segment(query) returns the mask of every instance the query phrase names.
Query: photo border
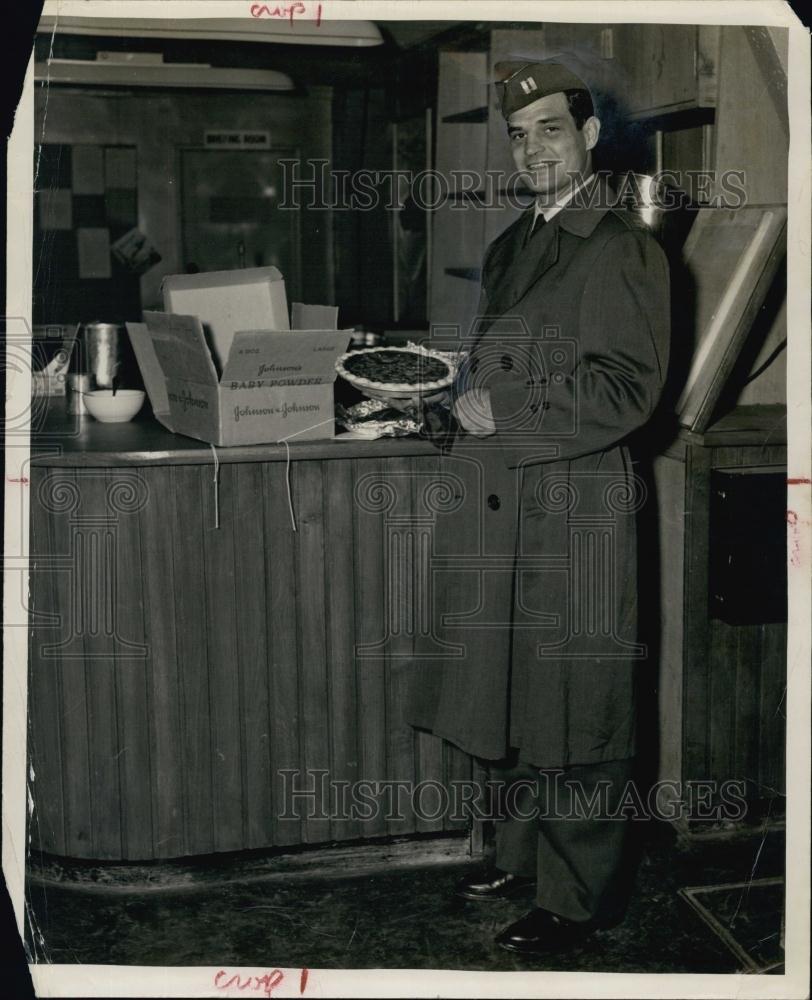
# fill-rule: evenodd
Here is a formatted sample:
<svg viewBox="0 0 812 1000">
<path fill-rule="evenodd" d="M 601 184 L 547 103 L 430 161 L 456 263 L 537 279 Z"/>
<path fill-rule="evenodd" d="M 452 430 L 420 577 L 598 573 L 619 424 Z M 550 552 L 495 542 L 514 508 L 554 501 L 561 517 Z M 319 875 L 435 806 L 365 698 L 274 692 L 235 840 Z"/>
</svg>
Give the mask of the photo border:
<svg viewBox="0 0 812 1000">
<path fill-rule="evenodd" d="M 649 3 L 638 0 L 588 0 L 564 4 L 537 0 L 504 5 L 468 0 L 385 0 L 322 0 L 323 19 L 647 22 L 769 25 L 789 28 L 788 88 L 790 120 L 788 254 L 788 487 L 788 546 L 795 556 L 789 560 L 789 614 L 787 719 L 787 870 L 794 875 L 787 881 L 786 972 L 776 976 L 728 975 L 524 972 L 501 973 L 424 970 L 310 970 L 307 994 L 338 997 L 404 996 L 573 997 L 692 997 L 721 996 L 795 998 L 808 995 L 809 947 L 810 717 L 810 516 L 810 299 L 809 295 L 810 195 L 809 34 L 784 2 L 741 3 L 712 0 Z M 26 488 L 30 447 L 27 435 L 14 434 L 6 424 L 6 449 L 4 583 L 4 688 L 2 862 L 21 935 L 25 919 L 23 885 L 26 849 L 26 817 L 30 806 L 26 785 L 27 618 L 16 597 L 26 591 L 29 495 Z M 169 968 L 103 966 L 31 965 L 37 995 L 102 997 L 149 996 L 184 997 L 245 996 L 245 992 L 217 990 L 212 984 L 217 967 Z M 33 54 L 8 149 L 7 315 L 31 326 L 33 234 L 33 187 L 30 157 L 34 144 Z M 47 0 L 42 13 L 69 15 L 196 17 L 249 16 L 250 3 L 239 0 L 107 0 L 95 3 Z M 6 415 L 23 412 L 30 399 L 30 378 L 26 372 L 9 373 Z M 299 970 L 293 970 L 273 996 L 299 996 Z M 237 970 L 247 975 L 267 973 L 266 968 Z"/>
</svg>

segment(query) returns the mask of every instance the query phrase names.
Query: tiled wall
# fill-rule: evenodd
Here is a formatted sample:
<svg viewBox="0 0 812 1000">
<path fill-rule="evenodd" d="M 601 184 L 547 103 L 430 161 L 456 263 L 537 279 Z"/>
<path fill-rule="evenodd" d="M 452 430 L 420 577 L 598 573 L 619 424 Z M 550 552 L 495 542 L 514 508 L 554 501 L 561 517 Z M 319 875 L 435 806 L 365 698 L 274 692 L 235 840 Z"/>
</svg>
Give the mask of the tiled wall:
<svg viewBox="0 0 812 1000">
<path fill-rule="evenodd" d="M 34 323 L 75 322 L 97 318 L 119 321 L 133 317 L 140 309 L 139 280 L 112 252 L 113 244 L 138 224 L 137 157 L 135 146 L 45 143 L 34 150 L 35 196 L 34 229 Z"/>
</svg>

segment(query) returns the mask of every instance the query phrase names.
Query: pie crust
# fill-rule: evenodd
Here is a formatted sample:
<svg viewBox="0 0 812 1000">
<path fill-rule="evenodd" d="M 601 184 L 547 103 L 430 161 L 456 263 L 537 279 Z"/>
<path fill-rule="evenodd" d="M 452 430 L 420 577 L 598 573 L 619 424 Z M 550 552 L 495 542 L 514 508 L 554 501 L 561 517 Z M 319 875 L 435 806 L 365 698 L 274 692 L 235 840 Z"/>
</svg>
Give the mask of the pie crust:
<svg viewBox="0 0 812 1000">
<path fill-rule="evenodd" d="M 446 388 L 453 382 L 456 372 L 454 364 L 438 352 L 418 347 L 373 347 L 349 352 L 336 359 L 336 371 L 346 380 L 362 391 L 371 391 L 396 394 L 421 395 Z"/>
</svg>

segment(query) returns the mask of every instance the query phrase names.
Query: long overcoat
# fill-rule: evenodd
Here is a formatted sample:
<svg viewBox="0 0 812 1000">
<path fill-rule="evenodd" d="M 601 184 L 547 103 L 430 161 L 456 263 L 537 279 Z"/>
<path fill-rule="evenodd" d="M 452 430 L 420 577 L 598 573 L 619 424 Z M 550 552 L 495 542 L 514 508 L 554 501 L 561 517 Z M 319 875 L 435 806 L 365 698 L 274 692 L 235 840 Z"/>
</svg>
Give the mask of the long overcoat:
<svg viewBox="0 0 812 1000">
<path fill-rule="evenodd" d="M 585 202 L 564 207 L 539 233 L 530 235 L 534 214 L 529 210 L 490 245 L 484 259 L 480 316 L 460 388 L 488 387 L 497 432 L 486 439 L 463 434 L 438 462 L 438 482 L 446 494 L 435 514 L 430 570 L 425 583 L 431 626 L 415 647 L 409 719 L 480 758 L 498 760 L 516 747 L 522 759 L 543 768 L 627 758 L 635 753 L 634 672 L 647 653 L 637 642 L 636 514 L 645 499 L 645 487 L 633 471 L 627 439 L 650 418 L 664 384 L 669 350 L 669 287 L 667 262 L 658 242 L 632 213 L 611 207 L 611 190 L 599 181 Z"/>
</svg>

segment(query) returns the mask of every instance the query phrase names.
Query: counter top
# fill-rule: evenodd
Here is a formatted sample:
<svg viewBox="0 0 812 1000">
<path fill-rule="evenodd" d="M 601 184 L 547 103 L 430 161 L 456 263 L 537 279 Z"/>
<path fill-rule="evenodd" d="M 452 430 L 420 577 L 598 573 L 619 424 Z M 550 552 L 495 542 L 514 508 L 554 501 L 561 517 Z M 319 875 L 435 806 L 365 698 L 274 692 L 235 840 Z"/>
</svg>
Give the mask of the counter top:
<svg viewBox="0 0 812 1000">
<path fill-rule="evenodd" d="M 89 417 L 78 417 L 67 413 L 65 398 L 49 398 L 46 406 L 32 417 L 32 464 L 49 467 L 94 467 L 199 465 L 212 463 L 211 445 L 168 430 L 148 413 L 126 424 L 102 424 Z M 683 429 L 669 451 L 685 447 L 686 442 L 718 447 L 745 444 L 786 444 L 786 407 L 761 405 L 740 407 L 719 420 L 701 435 Z M 435 447 L 426 440 L 416 437 L 369 440 L 354 438 L 340 433 L 333 439 L 292 442 L 289 450 L 291 460 L 317 460 L 351 458 L 400 457 L 437 454 Z M 216 448 L 220 464 L 285 461 L 289 452 L 283 443 Z"/>
<path fill-rule="evenodd" d="M 733 446 L 741 444 L 766 444 L 778 445 L 787 443 L 787 407 L 782 404 L 753 404 L 739 406 L 716 421 L 703 432 L 697 433 L 683 428 L 682 437 L 686 440 L 702 443 L 706 446 Z"/>
<path fill-rule="evenodd" d="M 52 467 L 108 467 L 212 464 L 211 445 L 183 435 L 171 433 L 150 415 L 143 415 L 130 422 L 121 424 L 104 424 L 89 418 L 67 414 L 65 399 L 49 398 L 41 413 L 32 416 L 32 465 Z M 418 437 L 366 440 L 339 434 L 333 439 L 292 442 L 289 449 L 278 443 L 216 448 L 219 463 L 241 463 L 285 461 L 289 452 L 292 460 L 392 457 L 437 454 L 435 446 Z"/>
</svg>

